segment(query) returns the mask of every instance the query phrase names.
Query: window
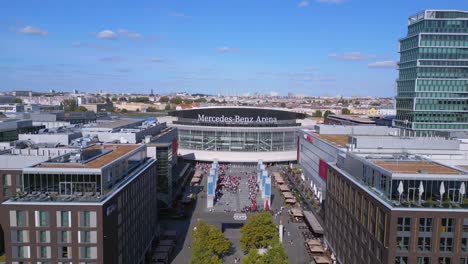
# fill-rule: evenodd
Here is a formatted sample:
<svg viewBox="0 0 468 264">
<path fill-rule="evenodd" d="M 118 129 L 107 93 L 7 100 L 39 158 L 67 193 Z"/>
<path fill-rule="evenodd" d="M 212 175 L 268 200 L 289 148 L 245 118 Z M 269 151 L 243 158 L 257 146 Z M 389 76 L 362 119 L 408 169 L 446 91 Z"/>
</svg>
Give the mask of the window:
<svg viewBox="0 0 468 264">
<path fill-rule="evenodd" d="M 400 251 L 408 251 L 409 247 L 409 237 L 397 237 L 397 250 Z"/>
<path fill-rule="evenodd" d="M 49 258 L 48 251 L 48 247 L 42 246 L 38 248 L 38 252 L 39 258 Z"/>
<path fill-rule="evenodd" d="M 431 250 L 431 237 L 419 237 L 418 240 L 418 251 L 426 252 L 426 251 L 430 252 Z"/>
<path fill-rule="evenodd" d="M 58 241 L 62 243 L 70 243 L 70 231 L 59 231 L 59 237 Z"/>
<path fill-rule="evenodd" d="M 41 227 L 47 227 L 49 224 L 49 216 L 47 211 L 37 211 L 35 212 L 36 216 L 36 226 Z"/>
<path fill-rule="evenodd" d="M 463 257 L 461 258 L 460 259 L 460 264 L 468 264 L 468 257 Z"/>
<path fill-rule="evenodd" d="M 461 243 L 461 251 L 464 252 L 468 252 L 468 238 L 462 238 Z"/>
<path fill-rule="evenodd" d="M 406 264 L 410 263 L 408 261 L 408 257 L 402 256 L 396 256 L 395 260 L 395 264 Z"/>
<path fill-rule="evenodd" d="M 21 227 L 26 227 L 27 225 L 27 212 L 25 211 L 16 211 L 16 226 Z"/>
<path fill-rule="evenodd" d="M 439 264 L 451 264 L 451 258 L 449 257 L 439 257 Z"/>
<path fill-rule="evenodd" d="M 432 218 L 420 218 L 419 221 L 419 232 L 432 232 Z"/>
<path fill-rule="evenodd" d="M 64 258 L 66 259 L 71 258 L 71 249 L 69 247 L 63 246 L 65 247 L 60 247 L 59 250 L 59 258 Z"/>
<path fill-rule="evenodd" d="M 412 218 L 406 217 L 398 217 L 397 224 L 397 231 L 410 231 L 411 219 Z"/>
<path fill-rule="evenodd" d="M 60 219 L 61 227 L 70 227 L 69 216 L 70 212 L 68 211 L 61 211 L 60 214 Z"/>
<path fill-rule="evenodd" d="M 417 257 L 417 264 L 430 264 L 430 257 Z"/>
<path fill-rule="evenodd" d="M 454 232 L 454 219 L 452 218 L 442 218 L 441 225 L 441 232 Z"/>
<path fill-rule="evenodd" d="M 451 252 L 453 247 L 453 238 L 440 238 L 440 251 L 443 252 Z"/>
<path fill-rule="evenodd" d="M 46 243 L 50 242 L 48 240 L 48 231 L 43 230 L 39 230 L 41 231 L 38 231 L 38 241 L 41 243 Z"/>
<path fill-rule="evenodd" d="M 80 227 L 96 227 L 96 212 L 84 211 L 83 211 L 79 213 L 80 219 Z"/>
</svg>

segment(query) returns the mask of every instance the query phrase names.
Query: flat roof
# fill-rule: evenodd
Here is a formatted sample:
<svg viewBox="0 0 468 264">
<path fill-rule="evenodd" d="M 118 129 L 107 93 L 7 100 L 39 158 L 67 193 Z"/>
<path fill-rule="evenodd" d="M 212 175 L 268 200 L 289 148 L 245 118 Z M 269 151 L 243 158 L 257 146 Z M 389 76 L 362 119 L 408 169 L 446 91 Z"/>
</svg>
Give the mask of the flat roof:
<svg viewBox="0 0 468 264">
<path fill-rule="evenodd" d="M 338 134 L 326 134 L 310 133 L 313 135 L 338 147 L 346 147 L 346 144 L 348 144 L 348 135 Z"/>
<path fill-rule="evenodd" d="M 110 129 L 118 128 L 123 126 L 127 126 L 129 125 L 142 123 L 145 120 L 141 120 L 123 119 L 116 119 L 118 120 L 113 120 L 109 122 L 101 122 L 96 125 L 96 127 L 105 128 L 112 128 Z"/>
<path fill-rule="evenodd" d="M 347 120 L 364 123 L 375 123 L 375 121 L 371 119 L 371 118 L 367 116 L 357 115 L 329 115 L 328 118 L 335 118 L 343 120 Z"/>
<path fill-rule="evenodd" d="M 93 168 L 91 169 L 101 168 L 115 160 L 129 153 L 142 146 L 143 145 L 122 145 L 112 144 L 108 145 L 94 145 L 86 150 L 101 149 L 105 149 L 111 151 L 90 161 L 85 163 L 74 163 L 70 162 L 64 163 L 41 163 L 34 167 L 39 168 Z"/>
<path fill-rule="evenodd" d="M 464 172 L 445 166 L 441 164 L 430 161 L 422 161 L 404 160 L 400 161 L 380 160 L 371 160 L 374 164 L 386 170 L 394 173 L 409 174 L 465 174 Z"/>
</svg>

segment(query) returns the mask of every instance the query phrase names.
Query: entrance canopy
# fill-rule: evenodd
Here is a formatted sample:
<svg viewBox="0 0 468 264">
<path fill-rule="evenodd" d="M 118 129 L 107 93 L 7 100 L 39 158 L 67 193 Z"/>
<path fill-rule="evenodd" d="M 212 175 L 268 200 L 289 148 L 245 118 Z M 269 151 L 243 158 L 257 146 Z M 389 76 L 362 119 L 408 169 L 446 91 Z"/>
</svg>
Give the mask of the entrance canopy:
<svg viewBox="0 0 468 264">
<path fill-rule="evenodd" d="M 314 232 L 314 233 L 319 234 L 323 234 L 324 232 L 323 228 L 315 216 L 311 211 L 304 211 L 303 213 L 306 220 L 309 224 Z"/>
</svg>

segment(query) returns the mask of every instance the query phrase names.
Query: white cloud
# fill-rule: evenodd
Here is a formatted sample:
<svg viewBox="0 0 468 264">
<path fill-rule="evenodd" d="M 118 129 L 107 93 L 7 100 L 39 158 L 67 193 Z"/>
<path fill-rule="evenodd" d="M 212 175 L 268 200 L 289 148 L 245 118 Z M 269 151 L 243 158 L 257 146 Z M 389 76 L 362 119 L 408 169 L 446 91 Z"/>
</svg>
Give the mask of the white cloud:
<svg viewBox="0 0 468 264">
<path fill-rule="evenodd" d="M 115 39 L 117 38 L 117 34 L 114 31 L 110 30 L 103 30 L 101 31 L 97 33 L 96 32 L 96 37 L 100 38 L 101 39 Z"/>
<path fill-rule="evenodd" d="M 153 58 L 149 58 L 145 61 L 150 62 L 156 62 L 154 63 L 158 62 L 160 62 L 164 61 L 160 58 L 156 57 L 151 57 Z"/>
<path fill-rule="evenodd" d="M 389 60 L 391 61 L 380 61 L 368 64 L 368 67 L 371 68 L 389 69 L 396 69 L 397 65 L 397 62 L 395 61 Z"/>
<path fill-rule="evenodd" d="M 345 0 L 318 0 L 316 1 L 320 3 L 335 4 L 339 4 L 345 2 Z"/>
<path fill-rule="evenodd" d="M 232 47 L 222 46 L 224 47 L 219 47 L 215 49 L 219 52 L 227 53 L 225 52 L 236 52 L 240 50 L 239 48 Z"/>
<path fill-rule="evenodd" d="M 301 1 L 298 5 L 298 7 L 303 8 L 309 6 L 309 2 L 307 1 Z"/>
<path fill-rule="evenodd" d="M 376 58 L 376 56 L 374 55 L 364 54 L 360 52 L 349 52 L 351 53 L 335 54 L 337 53 L 329 54 L 328 57 L 330 58 L 342 60 L 361 61 L 370 60 L 368 59 Z"/>
<path fill-rule="evenodd" d="M 126 29 L 118 29 L 118 31 L 117 31 L 119 35 L 129 38 L 140 38 L 142 35 L 136 32 L 133 32 Z"/>
<path fill-rule="evenodd" d="M 44 36 L 48 35 L 48 31 L 37 27 L 29 26 L 30 25 L 21 28 L 18 28 L 16 31 L 20 33 L 26 34 L 37 35 Z"/>
</svg>

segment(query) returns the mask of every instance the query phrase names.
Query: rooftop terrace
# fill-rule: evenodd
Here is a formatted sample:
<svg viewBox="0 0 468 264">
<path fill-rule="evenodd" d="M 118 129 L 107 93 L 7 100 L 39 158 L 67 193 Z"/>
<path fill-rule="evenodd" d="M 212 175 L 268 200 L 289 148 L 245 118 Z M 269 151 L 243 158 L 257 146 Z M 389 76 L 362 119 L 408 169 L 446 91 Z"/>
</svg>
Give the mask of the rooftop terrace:
<svg viewBox="0 0 468 264">
<path fill-rule="evenodd" d="M 313 133 L 313 135 L 338 147 L 343 148 L 341 147 L 346 147 L 346 144 L 348 144 L 348 135 L 330 134 L 319 134 Z"/>
<path fill-rule="evenodd" d="M 394 173 L 409 174 L 465 174 L 465 173 L 455 169 L 430 161 L 415 161 L 411 160 L 397 161 L 391 160 L 393 161 L 387 160 L 371 160 L 374 164 L 381 167 L 386 170 Z"/>
<path fill-rule="evenodd" d="M 39 168 L 93 168 L 91 169 L 101 168 L 119 158 L 133 151 L 142 145 L 95 145 L 85 150 L 91 151 L 94 150 L 103 150 L 100 155 L 98 155 L 94 158 L 88 159 L 83 162 L 72 162 L 70 159 L 64 162 L 50 161 L 39 164 L 34 167 Z"/>
</svg>

